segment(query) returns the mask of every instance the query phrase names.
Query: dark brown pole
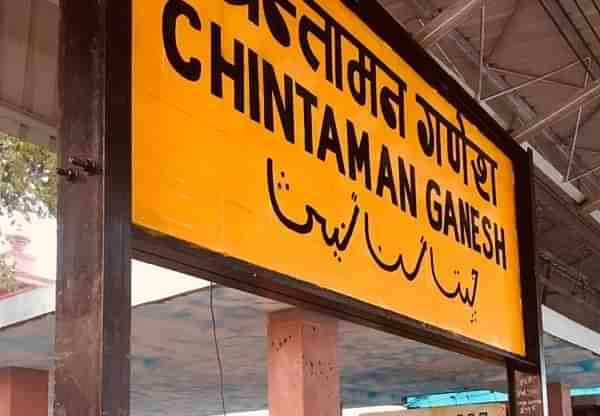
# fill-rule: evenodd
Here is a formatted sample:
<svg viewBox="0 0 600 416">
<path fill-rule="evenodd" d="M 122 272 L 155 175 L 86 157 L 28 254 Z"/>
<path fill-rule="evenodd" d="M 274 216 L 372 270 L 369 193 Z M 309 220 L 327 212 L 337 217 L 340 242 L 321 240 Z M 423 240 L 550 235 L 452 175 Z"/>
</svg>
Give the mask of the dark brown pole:
<svg viewBox="0 0 600 416">
<path fill-rule="evenodd" d="M 544 416 L 544 395 L 543 393 L 545 378 L 543 371 L 537 372 L 522 372 L 509 365 L 508 370 L 509 398 L 509 416 Z"/>
<path fill-rule="evenodd" d="M 546 381 L 543 342 L 543 331 L 541 315 L 541 294 L 540 285 L 535 273 L 535 261 L 536 251 L 535 242 L 536 220 L 535 210 L 536 204 L 534 182 L 534 168 L 532 151 L 529 151 L 522 163 L 523 168 L 520 172 L 526 179 L 520 181 L 518 192 L 521 197 L 517 202 L 518 209 L 525 210 L 526 223 L 521 225 L 522 231 L 519 235 L 520 244 L 524 246 L 526 250 L 521 251 L 522 275 L 523 310 L 525 322 L 525 335 L 527 355 L 530 361 L 537 364 L 529 369 L 510 361 L 507 362 L 510 416 L 544 416 Z"/>
<path fill-rule="evenodd" d="M 131 5 L 129 0 L 61 0 L 60 39 L 61 43 L 59 84 L 62 118 L 59 142 L 59 158 L 62 176 L 59 182 L 58 223 L 58 258 L 56 309 L 55 415 L 60 416 L 129 416 L 130 287 L 131 155 L 130 115 Z"/>
</svg>

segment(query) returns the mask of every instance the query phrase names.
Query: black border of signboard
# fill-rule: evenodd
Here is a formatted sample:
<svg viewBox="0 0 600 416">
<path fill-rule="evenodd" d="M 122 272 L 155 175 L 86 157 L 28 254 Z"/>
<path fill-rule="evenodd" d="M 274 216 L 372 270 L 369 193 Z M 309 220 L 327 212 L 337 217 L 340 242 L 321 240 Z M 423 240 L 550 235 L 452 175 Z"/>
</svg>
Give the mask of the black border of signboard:
<svg viewBox="0 0 600 416">
<path fill-rule="evenodd" d="M 522 357 L 468 338 L 383 309 L 260 267 L 133 225 L 132 254 L 134 258 L 231 287 L 291 304 L 308 308 L 359 324 L 479 358 L 505 363 L 511 368 L 518 368 L 528 372 L 539 372 L 541 360 L 541 321 L 537 281 L 534 274 L 534 225 L 533 170 L 531 158 L 485 110 L 423 49 L 413 39 L 380 4 L 373 0 L 326 0 L 335 1 L 348 8 L 426 80 L 434 88 L 478 127 L 513 163 L 516 182 L 515 186 L 524 326 L 526 341 L 526 356 Z M 106 112 L 117 115 L 124 134 L 122 139 L 131 141 L 131 39 L 118 49 L 129 48 L 129 56 L 108 58 L 108 66 L 114 68 L 110 75 L 127 80 L 127 85 L 117 83 L 121 88 L 107 90 L 108 97 L 120 97 L 107 100 L 112 103 Z M 107 17 L 115 24 L 131 28 L 132 22 L 130 12 Z M 124 158 L 117 163 L 131 163 L 130 159 Z"/>
</svg>

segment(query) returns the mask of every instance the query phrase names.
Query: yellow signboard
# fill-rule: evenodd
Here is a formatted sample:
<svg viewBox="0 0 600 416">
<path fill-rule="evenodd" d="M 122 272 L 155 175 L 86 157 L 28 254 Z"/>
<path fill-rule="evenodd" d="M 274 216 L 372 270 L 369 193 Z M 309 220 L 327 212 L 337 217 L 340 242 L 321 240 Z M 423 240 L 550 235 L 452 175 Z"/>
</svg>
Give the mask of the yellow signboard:
<svg viewBox="0 0 600 416">
<path fill-rule="evenodd" d="M 525 355 L 516 217 L 514 168 L 511 160 L 464 115 L 431 86 L 339 0 L 133 0 L 133 223 L 231 258 L 238 259 L 359 300 L 518 355 Z"/>
</svg>

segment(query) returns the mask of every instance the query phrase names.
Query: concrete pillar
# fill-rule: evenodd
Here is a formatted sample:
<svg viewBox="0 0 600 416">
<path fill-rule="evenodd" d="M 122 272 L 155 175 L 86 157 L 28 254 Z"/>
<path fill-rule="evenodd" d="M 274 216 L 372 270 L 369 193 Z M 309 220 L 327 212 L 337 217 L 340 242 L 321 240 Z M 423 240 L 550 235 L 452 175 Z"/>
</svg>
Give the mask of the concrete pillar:
<svg viewBox="0 0 600 416">
<path fill-rule="evenodd" d="M 44 371 L 21 368 L 4 368 L 0 370 L 0 416 L 19 416 L 23 415 L 32 416 L 48 416 L 48 372 Z"/>
<path fill-rule="evenodd" d="M 549 416 L 573 416 L 572 404 L 569 386 L 561 383 L 548 383 L 548 398 Z"/>
<path fill-rule="evenodd" d="M 268 326 L 268 397 L 270 416 L 340 416 L 340 382 L 337 358 L 337 320 L 300 309 L 289 309 L 269 314 Z"/>
</svg>

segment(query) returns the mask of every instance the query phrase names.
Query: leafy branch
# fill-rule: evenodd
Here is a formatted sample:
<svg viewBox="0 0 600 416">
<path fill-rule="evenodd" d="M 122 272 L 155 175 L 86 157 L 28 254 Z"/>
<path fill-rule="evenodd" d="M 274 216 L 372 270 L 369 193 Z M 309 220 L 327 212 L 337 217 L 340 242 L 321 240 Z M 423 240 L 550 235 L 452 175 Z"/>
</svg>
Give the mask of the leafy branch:
<svg viewBox="0 0 600 416">
<path fill-rule="evenodd" d="M 15 278 L 15 272 L 16 272 L 14 264 L 9 259 L 7 254 L 0 254 L 0 291 L 8 291 L 10 292 L 16 290 L 18 287 L 18 282 Z"/>
<path fill-rule="evenodd" d="M 56 155 L 48 150 L 39 146 L 24 142 L 16 138 L 0 133 L 0 216 L 10 220 L 13 225 L 20 219 L 30 221 L 34 218 L 46 218 L 55 217 L 57 208 L 56 167 Z M 15 268 L 6 252 L 0 254 L 0 290 L 14 291 L 19 285 L 15 277 Z M 6 237 L 0 229 L 0 243 L 6 243 Z"/>
<path fill-rule="evenodd" d="M 25 219 L 30 220 L 32 216 L 44 218 L 56 216 L 56 155 L 40 146 L 24 142 L 16 138 L 0 134 L 0 215 L 12 218 L 17 213 L 22 215 Z"/>
</svg>

